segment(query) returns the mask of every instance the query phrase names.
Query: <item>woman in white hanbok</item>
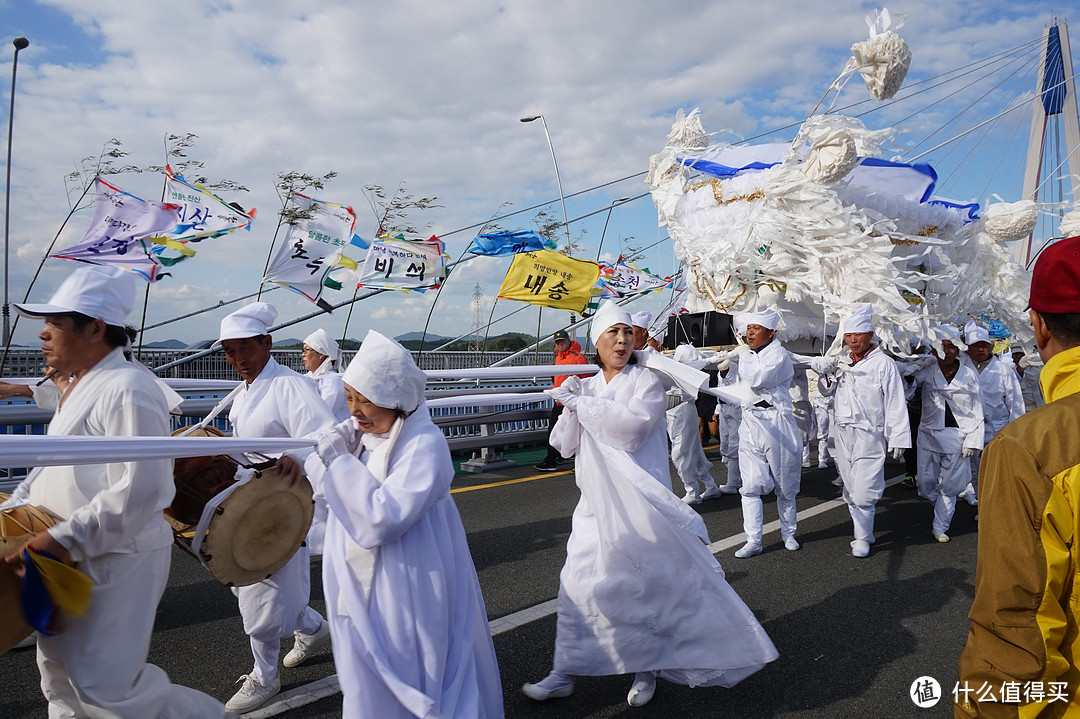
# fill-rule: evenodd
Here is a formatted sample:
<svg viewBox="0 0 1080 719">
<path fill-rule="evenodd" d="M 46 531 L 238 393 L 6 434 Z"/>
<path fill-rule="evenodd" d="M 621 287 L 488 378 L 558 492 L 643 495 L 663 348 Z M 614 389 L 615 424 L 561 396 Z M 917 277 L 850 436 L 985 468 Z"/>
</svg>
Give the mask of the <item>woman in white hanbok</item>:
<svg viewBox="0 0 1080 719">
<path fill-rule="evenodd" d="M 709 537 L 701 517 L 671 493 L 664 418 L 665 393 L 654 372 L 635 363 L 630 315 L 613 303 L 607 303 L 594 316 L 591 332 L 602 372 L 584 381 L 569 380 L 550 394 L 566 407 L 553 433 L 551 443 L 566 457 L 576 454 L 576 481 L 581 491 L 560 582 L 553 672 L 538 683 L 523 685 L 523 693 L 537 701 L 571 695 L 574 675 L 636 674 L 627 702 L 640 707 L 653 697 L 656 676 L 690 686 L 731 686 L 778 657 L 777 651 L 750 610 L 726 582 L 722 569 L 707 547 Z"/>
<path fill-rule="evenodd" d="M 449 491 L 454 472 L 446 440 L 431 420 L 423 396 L 426 377 L 401 345 L 371 330 L 344 376 L 351 419 L 318 434 L 318 450 L 306 462 L 309 478 L 322 489 L 330 510 L 325 534 L 323 580 L 335 662 L 343 695 L 343 717 L 492 719 L 503 716 L 501 684 L 483 600 L 461 520 Z"/>
</svg>

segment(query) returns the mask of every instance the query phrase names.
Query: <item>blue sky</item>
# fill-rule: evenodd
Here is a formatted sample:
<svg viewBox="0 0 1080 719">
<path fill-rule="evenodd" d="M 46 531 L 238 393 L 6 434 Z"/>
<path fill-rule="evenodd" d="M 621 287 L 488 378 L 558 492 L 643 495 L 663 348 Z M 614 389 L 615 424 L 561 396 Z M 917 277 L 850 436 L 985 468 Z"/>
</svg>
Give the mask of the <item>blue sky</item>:
<svg viewBox="0 0 1080 719">
<path fill-rule="evenodd" d="M 4 58 L 10 58 L 12 37 L 25 34 L 32 46 L 20 53 L 12 167 L 11 295 L 20 300 L 44 250 L 70 210 L 63 177 L 111 138 L 119 139 L 132 165 L 161 164 L 165 134 L 193 132 L 200 137 L 190 156 L 203 162 L 208 177 L 234 179 L 251 189 L 226 198 L 260 210 L 252 233 L 201 244 L 198 256 L 152 288 L 148 324 L 256 291 L 276 221 L 276 172 L 340 173 L 318 197 L 356 207 L 362 236 L 375 230 L 363 188 L 371 183 L 438 198 L 439 207 L 410 218 L 443 238 L 456 259 L 473 233 L 452 231 L 558 197 L 553 167 L 541 123 L 521 124 L 522 115 L 545 115 L 565 190 L 570 218 L 607 208 L 616 197 L 641 195 L 649 157 L 663 146 L 676 110 L 700 108 L 714 141 L 791 139 L 795 129 L 781 129 L 803 120 L 845 64 L 851 43 L 865 39 L 873 4 L 830 0 L 750 2 L 556 1 L 373 2 L 257 0 L 199 0 L 165 5 L 134 0 L 0 0 Z M 991 71 L 971 68 L 972 61 L 1037 41 L 1052 15 L 1046 2 L 913 1 L 889 9 L 908 18 L 900 33 L 913 49 L 907 100 L 881 104 L 862 118 L 870 128 L 898 125 L 896 155 L 918 154 L 1032 94 L 1034 82 L 1020 57 Z M 920 158 L 937 166 L 945 194 L 956 199 L 1019 199 L 1023 149 L 1031 114 L 1026 106 L 981 131 Z M 433 313 L 432 330 L 445 336 L 469 332 L 473 315 L 470 303 L 476 282 L 490 303 L 507 262 L 483 259 L 468 263 L 449 281 Z M 650 248 L 642 264 L 663 275 L 676 270 L 670 241 L 665 241 L 649 197 L 613 210 L 604 240 L 604 255 L 612 260 L 625 239 Z M 393 335 L 422 328 L 434 296 L 393 293 L 360 304 L 347 334 L 361 337 L 368 326 Z M 147 340 L 212 337 L 225 311 L 219 310 L 148 332 Z M 30 299 L 43 301 L 70 270 L 70 263 L 50 259 Z M 114 175 L 115 183 L 150 200 L 161 195 L 160 176 Z M 594 255 L 607 212 L 602 212 L 570 227 Z M 271 295 L 284 319 L 307 314 L 313 306 L 282 289 Z M 346 311 L 286 330 L 299 338 L 320 325 L 340 336 Z M 83 211 L 68 222 L 57 247 L 75 243 L 91 216 Z M 493 331 L 535 331 L 535 310 L 496 326 Z M 857 77 L 835 102 L 841 108 L 867 99 Z M 971 67 L 968 77 L 934 88 L 942 72 Z M 531 212 L 501 221 L 505 229 L 532 228 Z M 23 323 L 15 340 L 32 345 L 36 329 Z M 566 315 L 549 311 L 543 326 L 552 331 Z M 986 96 L 951 125 L 945 123 L 981 95 Z M 500 301 L 496 317 L 518 308 Z M 659 296 L 636 304 L 659 308 Z M 9 82 L 1 82 L 6 109 Z M 849 112 L 871 110 L 865 102 Z"/>
</svg>

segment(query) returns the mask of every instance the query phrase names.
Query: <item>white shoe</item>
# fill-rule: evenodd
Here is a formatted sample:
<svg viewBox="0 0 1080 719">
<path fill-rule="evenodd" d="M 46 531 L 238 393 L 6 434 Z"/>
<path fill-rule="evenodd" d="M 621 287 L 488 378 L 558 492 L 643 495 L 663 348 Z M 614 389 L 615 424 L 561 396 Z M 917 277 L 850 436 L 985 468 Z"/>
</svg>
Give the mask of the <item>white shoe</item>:
<svg viewBox="0 0 1080 719">
<path fill-rule="evenodd" d="M 294 646 L 286 655 L 282 662 L 285 667 L 291 668 L 301 664 L 313 656 L 315 652 L 327 643 L 330 639 L 330 627 L 324 618 L 315 634 L 311 635 L 294 632 Z"/>
<path fill-rule="evenodd" d="M 529 698 L 535 701 L 546 701 L 550 699 L 569 697 L 573 691 L 573 679 L 567 676 L 553 671 L 541 681 L 536 683 L 527 683 L 523 685 L 521 691 Z"/>
<path fill-rule="evenodd" d="M 870 543 L 864 540 L 854 540 L 850 543 L 852 556 L 859 558 L 864 558 L 868 557 L 870 550 Z"/>
<path fill-rule="evenodd" d="M 655 674 L 652 672 L 638 672 L 627 697 L 628 704 L 632 707 L 640 707 L 645 705 L 653 698 L 655 691 Z"/>
<path fill-rule="evenodd" d="M 784 542 L 785 549 L 789 551 L 796 551 L 800 549 L 800 543 L 792 536 L 785 539 Z"/>
<path fill-rule="evenodd" d="M 735 557 L 740 558 L 746 558 L 761 554 L 763 550 L 760 544 L 753 544 L 748 542 L 741 548 L 735 552 Z"/>
<path fill-rule="evenodd" d="M 943 534 L 933 534 L 934 538 L 940 543 L 947 543 L 951 540 L 947 535 Z"/>
<path fill-rule="evenodd" d="M 687 491 L 682 498 L 683 502 L 689 505 L 696 505 L 701 503 L 702 499 L 701 497 L 697 495 L 696 491 Z"/>
<path fill-rule="evenodd" d="M 243 675 L 236 681 L 243 682 L 241 687 L 225 705 L 225 711 L 240 714 L 248 713 L 261 706 L 280 691 L 280 678 L 276 678 L 269 686 L 263 686 L 251 675 Z"/>
<path fill-rule="evenodd" d="M 11 648 L 16 649 L 27 648 L 32 646 L 36 646 L 37 636 L 37 632 L 33 632 L 13 647 Z"/>
<path fill-rule="evenodd" d="M 974 494 L 968 493 L 969 494 L 962 495 L 963 499 L 971 506 L 977 506 L 979 502 L 977 498 Z"/>
<path fill-rule="evenodd" d="M 804 460 L 802 464 L 802 468 L 810 468 L 811 464 L 809 460 Z"/>
<path fill-rule="evenodd" d="M 701 496 L 701 500 L 708 500 L 716 497 L 721 496 L 722 492 L 721 488 L 715 485 L 707 488 Z"/>
<path fill-rule="evenodd" d="M 822 461 L 817 464 L 818 469 L 827 469 L 828 465 L 828 463 L 824 461 Z"/>
<path fill-rule="evenodd" d="M 834 486 L 838 487 L 843 486 L 843 482 L 842 477 L 838 476 L 830 483 Z"/>
<path fill-rule="evenodd" d="M 738 494 L 740 490 L 740 487 L 731 485 L 730 484 L 726 484 L 719 487 L 720 494 L 730 495 L 731 494 Z"/>
</svg>

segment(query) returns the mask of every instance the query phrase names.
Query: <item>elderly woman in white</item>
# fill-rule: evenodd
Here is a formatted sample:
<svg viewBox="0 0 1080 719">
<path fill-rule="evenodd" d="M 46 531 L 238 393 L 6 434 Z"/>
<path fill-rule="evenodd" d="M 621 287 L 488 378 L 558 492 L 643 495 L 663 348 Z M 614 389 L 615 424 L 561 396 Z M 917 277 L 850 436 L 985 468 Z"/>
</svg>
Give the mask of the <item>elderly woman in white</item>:
<svg viewBox="0 0 1080 719">
<path fill-rule="evenodd" d="M 351 419 L 318 434 L 318 449 L 305 464 L 312 482 L 321 486 L 330 510 L 325 534 L 323 579 L 335 661 L 343 694 L 343 716 L 388 718 L 423 717 L 489 719 L 503 716 L 501 685 L 483 599 L 461 521 L 449 490 L 454 471 L 446 440 L 431 420 L 424 399 L 425 376 L 402 345 L 371 330 L 344 376 Z"/>
<path fill-rule="evenodd" d="M 608 302 L 594 316 L 590 335 L 597 348 L 601 372 L 583 382 L 572 378 L 549 393 L 566 407 L 550 439 L 563 456 L 577 455 L 576 481 L 581 491 L 560 582 L 553 672 L 538 683 L 524 685 L 521 691 L 537 702 L 571 695 L 574 675 L 637 674 L 627 698 L 630 706 L 642 706 L 653 697 L 656 676 L 690 686 L 732 686 L 778 656 L 775 648 L 749 609 L 726 582 L 723 571 L 708 549 L 707 531 L 700 516 L 671 493 L 664 417 L 666 400 L 662 385 L 652 371 L 636 363 L 632 322 L 628 312 Z"/>
<path fill-rule="evenodd" d="M 330 408 L 331 412 L 339 422 L 345 420 L 350 416 L 346 402 L 344 384 L 339 371 L 341 364 L 341 353 L 338 345 L 325 330 L 320 328 L 303 340 L 302 363 L 307 371 L 306 375 L 314 381 L 322 398 Z"/>
</svg>

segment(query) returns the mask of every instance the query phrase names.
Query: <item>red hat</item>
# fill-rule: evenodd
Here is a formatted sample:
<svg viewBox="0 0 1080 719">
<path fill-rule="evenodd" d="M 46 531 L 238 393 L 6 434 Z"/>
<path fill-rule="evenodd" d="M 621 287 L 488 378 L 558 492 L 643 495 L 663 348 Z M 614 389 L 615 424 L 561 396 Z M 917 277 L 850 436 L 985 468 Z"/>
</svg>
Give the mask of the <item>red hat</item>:
<svg viewBox="0 0 1080 719">
<path fill-rule="evenodd" d="M 1033 269 L 1029 302 L 1029 307 L 1039 312 L 1055 314 L 1080 314 L 1080 235 L 1058 241 L 1047 248 L 1039 255 Z"/>
</svg>

